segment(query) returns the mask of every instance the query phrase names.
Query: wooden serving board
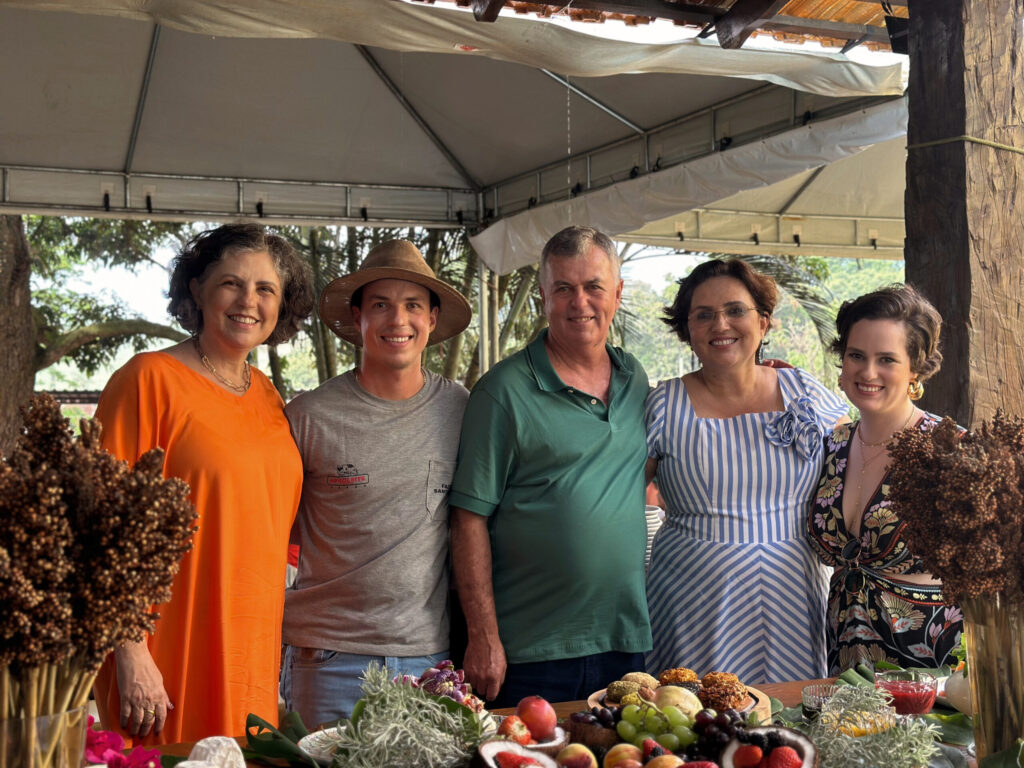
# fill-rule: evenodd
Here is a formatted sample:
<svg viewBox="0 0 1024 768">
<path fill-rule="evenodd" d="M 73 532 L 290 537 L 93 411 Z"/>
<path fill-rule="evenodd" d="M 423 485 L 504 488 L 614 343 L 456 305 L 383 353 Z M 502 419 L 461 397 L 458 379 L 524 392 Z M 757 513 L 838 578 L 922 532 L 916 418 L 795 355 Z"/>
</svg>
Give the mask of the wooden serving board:
<svg viewBox="0 0 1024 768">
<path fill-rule="evenodd" d="M 768 724 L 771 720 L 771 704 L 770 697 L 765 693 L 751 686 L 747 686 L 748 693 L 752 696 L 755 701 L 755 705 L 752 709 L 758 716 L 762 724 Z"/>
</svg>

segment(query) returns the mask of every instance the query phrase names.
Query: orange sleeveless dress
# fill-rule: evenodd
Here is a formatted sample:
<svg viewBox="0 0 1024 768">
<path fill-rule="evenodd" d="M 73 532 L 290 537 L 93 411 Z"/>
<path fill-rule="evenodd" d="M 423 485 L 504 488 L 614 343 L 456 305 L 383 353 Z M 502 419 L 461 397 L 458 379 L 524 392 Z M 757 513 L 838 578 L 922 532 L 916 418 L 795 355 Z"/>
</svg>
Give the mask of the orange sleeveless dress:
<svg viewBox="0 0 1024 768">
<path fill-rule="evenodd" d="M 192 551 L 184 556 L 169 603 L 154 607 L 161 616 L 147 642 L 173 706 L 161 734 L 141 740 L 147 744 L 193 741 L 212 735 L 243 735 L 245 718 L 250 711 L 276 723 L 285 575 L 289 533 L 301 492 L 302 466 L 278 393 L 264 375 L 253 368 L 251 387 L 242 397 L 231 394 L 164 352 L 139 353 L 112 376 L 102 394 L 96 414 L 103 426 L 103 445 L 117 457 L 134 463 L 142 453 L 157 445 L 166 451 L 164 474 L 186 480 L 199 516 Z M 114 660 L 110 655 L 102 667 L 94 688 L 103 728 L 119 731 L 120 702 Z"/>
</svg>

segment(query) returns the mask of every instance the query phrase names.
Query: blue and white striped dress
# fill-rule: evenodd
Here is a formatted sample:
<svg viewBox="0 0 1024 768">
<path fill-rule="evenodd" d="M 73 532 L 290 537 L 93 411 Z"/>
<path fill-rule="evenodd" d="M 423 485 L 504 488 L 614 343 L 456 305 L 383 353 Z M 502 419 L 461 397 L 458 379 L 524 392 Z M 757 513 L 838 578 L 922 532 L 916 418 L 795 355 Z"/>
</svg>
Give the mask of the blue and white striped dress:
<svg viewBox="0 0 1024 768">
<path fill-rule="evenodd" d="M 825 614 L 828 574 L 805 540 L 805 517 L 822 468 L 823 437 L 846 410 L 845 404 L 810 375 L 798 369 L 777 370 L 785 410 L 720 419 L 696 417 L 681 378 L 662 383 L 650 395 L 645 408 L 649 456 L 658 460 L 657 479 L 666 510 L 666 520 L 654 540 L 647 589 L 654 644 L 646 666 L 652 674 L 681 665 L 703 674 L 712 671 L 730 671 L 749 684 L 825 677 Z"/>
</svg>

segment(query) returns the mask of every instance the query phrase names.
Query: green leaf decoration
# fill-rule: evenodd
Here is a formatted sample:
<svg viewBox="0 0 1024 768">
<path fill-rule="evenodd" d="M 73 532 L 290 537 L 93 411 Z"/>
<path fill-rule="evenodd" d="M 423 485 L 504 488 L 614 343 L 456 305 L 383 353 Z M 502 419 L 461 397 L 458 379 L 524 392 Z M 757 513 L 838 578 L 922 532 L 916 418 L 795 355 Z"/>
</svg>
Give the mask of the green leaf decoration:
<svg viewBox="0 0 1024 768">
<path fill-rule="evenodd" d="M 289 713 L 284 723 L 287 733 L 283 732 L 259 716 L 250 713 L 246 719 L 246 736 L 249 748 L 242 750 L 247 760 L 285 760 L 289 766 L 309 766 L 317 768 L 317 763 L 298 747 L 297 741 L 308 732 L 297 713 Z"/>
<path fill-rule="evenodd" d="M 948 714 L 934 712 L 922 716 L 921 719 L 938 727 L 939 731 L 938 740 L 947 744 L 965 746 L 973 743 L 974 739 L 972 719 L 959 712 Z"/>
<path fill-rule="evenodd" d="M 943 744 L 937 744 L 938 751 L 933 755 L 928 764 L 928 768 L 968 768 L 968 764 L 967 759 L 963 751 L 956 747 Z"/>
<path fill-rule="evenodd" d="M 988 756 L 979 762 L 979 768 L 1024 768 L 1024 739 L 1018 739 L 1014 746 L 996 754 Z"/>
</svg>

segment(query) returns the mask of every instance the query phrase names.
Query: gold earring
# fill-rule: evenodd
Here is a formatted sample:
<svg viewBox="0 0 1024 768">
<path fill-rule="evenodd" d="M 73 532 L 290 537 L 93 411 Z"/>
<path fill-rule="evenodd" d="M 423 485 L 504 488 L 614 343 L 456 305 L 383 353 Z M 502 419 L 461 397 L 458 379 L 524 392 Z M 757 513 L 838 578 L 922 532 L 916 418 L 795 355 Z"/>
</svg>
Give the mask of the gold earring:
<svg viewBox="0 0 1024 768">
<path fill-rule="evenodd" d="M 908 396 L 913 402 L 918 400 L 924 395 L 924 385 L 919 381 L 914 379 L 908 386 Z"/>
</svg>

